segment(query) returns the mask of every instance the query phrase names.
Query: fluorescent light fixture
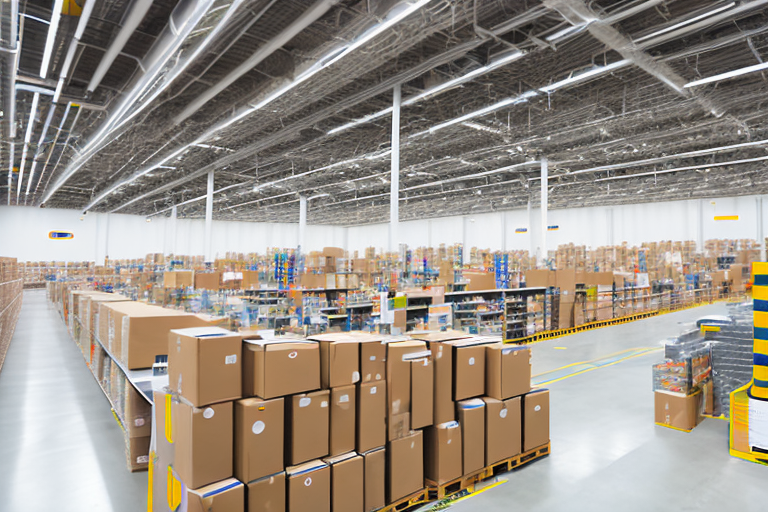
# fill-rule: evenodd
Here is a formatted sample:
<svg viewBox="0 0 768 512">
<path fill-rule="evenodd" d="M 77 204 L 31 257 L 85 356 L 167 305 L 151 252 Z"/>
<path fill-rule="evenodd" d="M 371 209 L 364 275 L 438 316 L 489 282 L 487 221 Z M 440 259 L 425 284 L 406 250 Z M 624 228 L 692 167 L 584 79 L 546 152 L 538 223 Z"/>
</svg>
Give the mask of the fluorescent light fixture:
<svg viewBox="0 0 768 512">
<path fill-rule="evenodd" d="M 47 76 L 48 69 L 59 24 L 61 13 L 63 6 L 63 0 L 55 0 L 53 6 L 52 15 L 47 35 L 43 57 L 40 70 L 40 77 L 45 79 Z"/>
<path fill-rule="evenodd" d="M 10 147 L 8 169 L 8 189 L 7 202 L 10 206 L 11 192 L 11 186 L 13 174 L 13 167 L 15 152 L 15 143 L 10 141 Z"/>
<path fill-rule="evenodd" d="M 332 135 L 341 132 L 358 125 L 367 123 L 374 120 L 390 114 L 394 108 L 390 107 L 350 122 L 346 124 L 333 129 L 327 132 L 327 135 Z"/>
<path fill-rule="evenodd" d="M 581 23 L 579 24 L 570 26 L 563 29 L 557 32 L 546 37 L 545 38 L 546 41 L 550 42 L 564 37 L 570 35 L 580 32 L 587 27 L 587 23 Z"/>
<path fill-rule="evenodd" d="M 671 26 L 665 28 L 634 40 L 633 43 L 638 43 L 666 33 L 698 21 L 729 9 L 735 6 L 735 2 L 730 3 L 689 19 L 683 21 Z"/>
<path fill-rule="evenodd" d="M 39 93 L 35 93 L 32 102 L 26 130 L 19 169 L 19 176 L 17 186 L 17 200 L 21 193 L 22 184 L 24 172 L 25 162 L 35 122 L 35 118 L 39 100 Z"/>
<path fill-rule="evenodd" d="M 306 200 L 309 201 L 325 197 L 327 197 L 331 194 L 327 193 L 322 193 L 310 197 Z"/>
<path fill-rule="evenodd" d="M 473 122 L 466 122 L 462 125 L 479 131 L 482 131 L 499 135 L 503 135 L 504 134 L 501 130 L 492 128 Z"/>
<path fill-rule="evenodd" d="M 584 72 L 577 75 L 573 75 L 568 78 L 541 88 L 539 90 L 545 93 L 551 93 L 558 89 L 610 72 L 630 65 L 629 61 L 624 59 L 605 66 L 596 66 L 587 71 Z"/>
<path fill-rule="evenodd" d="M 83 8 L 73 39 L 70 44 L 62 67 L 53 99 L 53 103 L 58 103 L 60 95 L 67 77 L 69 76 L 69 70 L 74 58 L 81 37 L 87 25 L 96 2 L 93 0 L 87 0 Z"/>
<path fill-rule="evenodd" d="M 45 122 L 34 154 L 26 189 L 25 196 L 28 196 L 31 189 L 31 185 L 34 177 L 37 164 L 37 159 L 43 146 L 47 132 L 50 126 L 56 106 L 54 103 L 51 103 L 47 117 Z"/>
<path fill-rule="evenodd" d="M 714 167 L 719 167 L 764 161 L 768 160 L 768 156 L 738 160 L 716 163 L 709 163 L 701 165 L 658 170 L 627 175 L 608 177 L 593 180 L 596 182 L 611 181 L 625 179 L 629 179 L 637 177 L 651 176 L 661 174 L 692 170 L 697 170 Z"/>
<path fill-rule="evenodd" d="M 727 72 L 691 82 L 684 85 L 684 88 L 689 88 L 714 82 L 726 80 L 735 77 L 768 69 L 768 62 L 764 62 L 759 64 Z"/>
</svg>

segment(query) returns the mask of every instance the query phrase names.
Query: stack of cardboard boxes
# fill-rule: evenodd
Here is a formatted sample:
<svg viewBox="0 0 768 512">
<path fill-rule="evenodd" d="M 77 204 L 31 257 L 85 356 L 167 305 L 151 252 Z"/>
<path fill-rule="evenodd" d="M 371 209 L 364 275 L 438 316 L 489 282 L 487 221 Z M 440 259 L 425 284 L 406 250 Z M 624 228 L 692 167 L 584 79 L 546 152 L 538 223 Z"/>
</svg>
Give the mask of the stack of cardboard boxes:
<svg viewBox="0 0 768 512">
<path fill-rule="evenodd" d="M 528 349 L 501 345 L 490 339 L 464 336 L 460 333 L 421 333 L 422 340 L 357 332 L 323 334 L 309 339 L 284 338 L 267 340 L 213 328 L 172 330 L 169 349 L 169 378 L 172 395 L 156 394 L 155 457 L 153 464 L 153 509 L 166 511 L 186 501 L 188 510 L 268 512 L 369 512 L 423 492 L 426 486 L 481 472 L 486 466 L 548 443 L 548 391 L 530 392 L 530 355 Z"/>
</svg>

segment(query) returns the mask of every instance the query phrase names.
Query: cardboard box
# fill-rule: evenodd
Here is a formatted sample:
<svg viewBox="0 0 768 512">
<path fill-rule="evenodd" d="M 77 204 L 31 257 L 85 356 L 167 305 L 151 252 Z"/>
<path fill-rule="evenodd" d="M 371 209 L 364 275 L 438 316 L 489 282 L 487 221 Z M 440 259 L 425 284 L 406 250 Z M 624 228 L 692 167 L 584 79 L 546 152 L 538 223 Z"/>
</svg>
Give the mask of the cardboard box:
<svg viewBox="0 0 768 512">
<path fill-rule="evenodd" d="M 356 385 L 350 385 L 332 389 L 330 393 L 330 430 L 329 453 L 332 457 L 356 450 Z"/>
<path fill-rule="evenodd" d="M 433 424 L 434 406 L 433 408 L 434 394 L 434 366 L 429 356 L 421 359 L 411 361 L 411 404 L 410 423 L 412 429 L 419 429 Z"/>
<path fill-rule="evenodd" d="M 462 457 L 462 472 L 464 476 L 472 474 L 482 469 L 485 465 L 485 402 L 480 399 L 470 399 L 456 403 L 457 411 L 458 421 L 461 426 L 463 456 Z"/>
<path fill-rule="evenodd" d="M 326 258 L 344 258 L 344 249 L 340 248 L 332 247 L 324 247 L 322 253 Z"/>
<path fill-rule="evenodd" d="M 472 291 L 491 290 L 496 289 L 495 273 L 490 272 L 484 272 L 464 270 L 461 275 L 467 283 L 466 291 Z"/>
<path fill-rule="evenodd" d="M 149 452 L 151 436 L 146 436 L 142 437 L 137 437 L 125 438 L 128 464 L 129 470 L 133 472 L 147 469 L 149 464 Z"/>
<path fill-rule="evenodd" d="M 154 390 L 153 395 L 154 405 L 152 427 L 154 439 L 153 446 L 154 457 L 148 462 L 152 466 L 153 476 L 149 483 L 151 492 L 154 499 L 152 512 L 172 512 L 166 498 L 169 487 L 169 473 L 167 468 L 174 464 L 174 446 L 172 442 L 172 426 L 170 404 L 166 413 L 166 393 Z M 168 421 L 168 430 L 165 426 Z"/>
<path fill-rule="evenodd" d="M 269 340 L 252 340 L 246 339 L 243 348 L 243 392 L 245 396 L 256 396 L 267 399 L 320 389 L 320 363 L 319 346 L 316 342 Z"/>
<path fill-rule="evenodd" d="M 547 287 L 556 286 L 556 279 L 555 272 L 547 269 L 541 269 L 539 270 L 529 270 L 525 272 L 525 284 L 527 288 L 536 287 Z"/>
<path fill-rule="evenodd" d="M 333 341 L 334 334 L 323 335 L 310 337 L 311 340 L 319 341 L 320 347 L 321 389 L 329 389 L 354 384 L 360 381 L 359 352 L 359 343 L 347 340 Z"/>
<path fill-rule="evenodd" d="M 383 508 L 386 504 L 386 451 L 383 447 L 362 453 L 364 464 L 364 512 L 372 512 Z"/>
<path fill-rule="evenodd" d="M 523 453 L 549 443 L 549 390 L 545 389 L 539 389 L 531 392 L 523 396 Z"/>
<path fill-rule="evenodd" d="M 689 431 L 696 427 L 701 421 L 700 409 L 702 393 L 698 392 L 692 395 L 686 395 L 664 391 L 657 391 L 654 393 L 655 413 L 655 423 L 686 431 Z"/>
<path fill-rule="evenodd" d="M 280 472 L 260 479 L 247 484 L 247 512 L 286 512 L 286 482 L 285 471 Z"/>
<path fill-rule="evenodd" d="M 212 272 L 196 272 L 194 276 L 195 288 L 199 290 L 201 289 L 217 291 L 221 288 L 221 273 L 217 271 Z"/>
<path fill-rule="evenodd" d="M 141 392 L 140 394 L 133 385 L 126 381 L 125 386 L 126 399 L 125 404 L 125 424 L 126 431 L 129 437 L 143 437 L 151 435 L 152 410 L 151 405 Z"/>
<path fill-rule="evenodd" d="M 330 393 L 327 389 L 311 393 L 295 395 L 291 397 L 286 405 L 288 418 L 287 422 L 286 459 L 287 464 L 294 465 L 301 464 L 310 460 L 329 456 L 329 407 Z"/>
<path fill-rule="evenodd" d="M 356 451 L 361 453 L 385 446 L 387 439 L 387 421 L 386 384 L 383 380 L 374 382 L 368 382 L 360 384 L 357 398 L 356 441 Z"/>
<path fill-rule="evenodd" d="M 168 355 L 168 333 L 173 329 L 179 329 L 195 327 L 202 327 L 206 325 L 204 321 L 191 314 L 136 302 L 116 302 L 102 305 L 109 310 L 109 330 L 113 341 L 110 348 L 114 356 L 119 358 L 129 370 L 151 368 L 155 361 L 155 357 L 159 355 Z"/>
<path fill-rule="evenodd" d="M 530 392 L 531 372 L 531 356 L 530 349 L 499 343 L 485 346 L 486 362 L 486 369 L 485 394 L 500 401 Z"/>
<path fill-rule="evenodd" d="M 391 503 L 418 491 L 424 488 L 424 464 L 423 439 L 421 431 L 414 431 L 409 435 L 400 439 L 390 442 L 387 448 L 387 503 Z"/>
<path fill-rule="evenodd" d="M 481 396 L 485 393 L 485 345 L 475 345 L 470 342 L 460 341 L 449 342 L 454 346 L 453 361 L 453 400 L 458 401 L 469 398 Z"/>
<path fill-rule="evenodd" d="M 331 479 L 330 468 L 320 460 L 314 460 L 298 466 L 286 468 L 287 488 L 287 509 L 291 512 L 331 512 Z"/>
<path fill-rule="evenodd" d="M 453 421 L 425 429 L 425 458 L 424 462 L 425 478 L 439 485 L 449 482 L 462 476 L 462 456 L 463 458 L 461 428 L 458 422 Z"/>
<path fill-rule="evenodd" d="M 284 459 L 284 398 L 268 400 L 256 398 L 237 400 L 234 404 L 234 477 L 243 482 L 250 482 L 281 471 L 285 468 Z"/>
<path fill-rule="evenodd" d="M 195 406 L 200 407 L 213 403 L 239 399 L 242 395 L 242 338 L 239 334 L 216 327 L 199 327 L 173 330 L 169 333 L 168 362 L 169 386 Z"/>
<path fill-rule="evenodd" d="M 245 486 L 234 477 L 199 488 L 193 489 L 186 487 L 186 512 L 239 512 L 245 510 Z"/>
<path fill-rule="evenodd" d="M 561 295 L 560 297 L 558 317 L 558 329 L 566 329 L 574 327 L 574 303 L 572 299 L 566 300 L 565 296 Z"/>
<path fill-rule="evenodd" d="M 521 397 L 510 398 L 502 401 L 494 398 L 484 397 L 486 415 L 485 424 L 485 467 L 489 466 L 498 462 L 515 456 L 521 453 L 522 445 L 522 428 Z"/>
<path fill-rule="evenodd" d="M 336 512 L 362 512 L 364 508 L 364 464 L 363 457 L 353 452 L 325 459 L 325 463 L 329 465 L 331 470 L 331 511 Z"/>
<path fill-rule="evenodd" d="M 429 344 L 433 357 L 434 365 L 434 383 L 433 390 L 434 396 L 433 405 L 434 409 L 433 414 L 433 425 L 450 422 L 455 420 L 455 408 L 453 400 L 453 353 L 452 346 L 439 342 Z"/>
<path fill-rule="evenodd" d="M 387 392 L 389 404 L 388 414 L 393 415 L 399 415 L 410 411 L 411 382 L 410 384 L 411 372 L 410 359 L 422 357 L 426 351 L 426 344 L 421 341 L 412 340 L 408 341 L 387 343 Z"/>
<path fill-rule="evenodd" d="M 163 286 L 166 288 L 185 288 L 193 286 L 194 277 L 194 272 L 181 270 L 182 271 L 176 271 L 164 272 L 163 277 Z"/>
<path fill-rule="evenodd" d="M 173 402 L 171 407 L 172 421 L 172 437 L 175 448 L 174 469 L 187 487 L 195 489 L 232 477 L 233 473 L 233 406 L 231 401 L 211 405 L 204 408 L 197 408 L 181 402 Z"/>
<path fill-rule="evenodd" d="M 388 435 L 387 440 L 392 441 L 403 437 L 409 435 L 411 431 L 410 420 L 410 413 L 406 413 L 408 412 L 395 415 L 390 414 L 388 418 Z"/>
<path fill-rule="evenodd" d="M 387 345 L 380 342 L 366 342 L 360 344 L 360 371 L 363 382 L 368 382 L 384 380 L 386 373 L 386 359 Z"/>
<path fill-rule="evenodd" d="M 575 268 L 559 270 L 555 271 L 555 286 L 559 288 L 560 292 L 560 297 L 561 303 L 565 299 L 572 302 L 575 294 L 575 290 L 577 281 Z"/>
</svg>

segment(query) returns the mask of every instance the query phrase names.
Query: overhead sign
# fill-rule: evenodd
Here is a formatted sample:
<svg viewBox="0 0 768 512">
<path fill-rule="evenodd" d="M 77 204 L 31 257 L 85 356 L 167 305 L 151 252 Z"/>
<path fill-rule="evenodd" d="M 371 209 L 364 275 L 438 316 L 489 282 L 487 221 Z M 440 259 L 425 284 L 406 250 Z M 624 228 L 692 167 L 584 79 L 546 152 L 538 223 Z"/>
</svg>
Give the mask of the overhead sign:
<svg viewBox="0 0 768 512">
<path fill-rule="evenodd" d="M 552 231 L 559 230 L 559 226 L 557 225 L 551 225 L 549 226 L 548 227 L 548 231 Z"/>
<path fill-rule="evenodd" d="M 527 233 L 528 229 L 526 228 L 516 228 L 515 231 L 515 233 Z"/>
<path fill-rule="evenodd" d="M 49 239 L 56 240 L 69 240 L 74 238 L 74 234 L 70 232 L 56 231 L 49 232 Z"/>
<path fill-rule="evenodd" d="M 724 216 L 715 216 L 714 219 L 716 221 L 738 221 L 740 216 L 736 215 L 726 215 Z"/>
</svg>

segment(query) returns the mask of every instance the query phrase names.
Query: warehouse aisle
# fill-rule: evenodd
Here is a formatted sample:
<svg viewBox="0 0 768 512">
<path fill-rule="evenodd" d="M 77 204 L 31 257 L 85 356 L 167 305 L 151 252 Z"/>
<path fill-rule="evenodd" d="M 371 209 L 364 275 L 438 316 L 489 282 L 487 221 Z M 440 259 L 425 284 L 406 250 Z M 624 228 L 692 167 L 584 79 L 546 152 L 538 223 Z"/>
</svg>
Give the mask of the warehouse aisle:
<svg viewBox="0 0 768 512">
<path fill-rule="evenodd" d="M 551 455 L 504 476 L 506 483 L 451 507 L 455 512 L 525 510 L 529 512 L 557 511 L 626 512 L 657 510 L 720 510 L 763 511 L 768 500 L 768 489 L 765 485 L 768 468 L 730 457 L 728 451 L 728 422 L 708 418 L 690 434 L 655 426 L 651 365 L 664 359 L 662 350 L 648 353 L 548 384 L 551 391 Z M 726 306 L 720 303 L 613 327 L 600 329 L 533 345 L 533 374 L 537 375 L 578 362 L 598 359 L 633 348 L 659 347 L 662 340 L 679 332 L 681 326 L 706 314 L 725 314 Z"/>
<path fill-rule="evenodd" d="M 9 512 L 55 510 L 59 512 L 146 512 L 147 472 L 132 473 L 127 470 L 122 433 L 111 413 L 109 403 L 85 364 L 82 356 L 55 309 L 49 305 L 44 290 L 25 291 L 20 318 L 0 378 L 0 510 Z"/>
</svg>

